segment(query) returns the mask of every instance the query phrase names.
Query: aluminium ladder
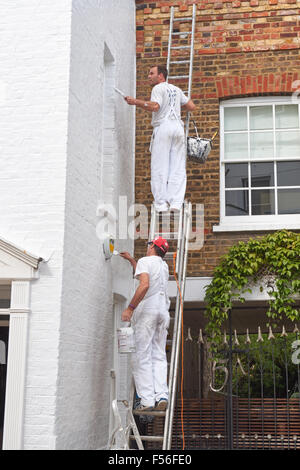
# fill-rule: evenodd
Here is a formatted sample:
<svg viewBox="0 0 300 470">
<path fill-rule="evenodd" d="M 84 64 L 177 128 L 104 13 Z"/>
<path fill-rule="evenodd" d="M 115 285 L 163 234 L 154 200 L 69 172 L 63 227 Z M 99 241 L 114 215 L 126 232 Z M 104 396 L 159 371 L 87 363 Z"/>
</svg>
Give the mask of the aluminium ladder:
<svg viewBox="0 0 300 470">
<path fill-rule="evenodd" d="M 166 232 L 165 229 L 170 229 L 170 220 L 172 212 L 167 212 L 162 214 L 162 223 L 160 226 L 159 213 L 155 211 L 153 204 L 151 210 L 151 220 L 149 234 L 149 241 L 153 240 L 157 235 L 167 239 L 171 243 L 176 241 L 176 251 L 167 253 L 163 259 L 171 261 L 176 253 L 176 263 L 175 270 L 180 293 L 178 289 L 177 290 L 172 341 L 171 354 L 168 378 L 169 394 L 168 407 L 166 411 L 157 411 L 145 412 L 137 410 L 133 410 L 133 414 L 137 416 L 150 415 L 154 417 L 164 417 L 164 436 L 158 436 L 151 435 L 143 436 L 138 436 L 142 441 L 162 443 L 162 449 L 167 450 L 171 449 L 172 432 L 174 412 L 176 397 L 176 391 L 178 370 L 181 344 L 182 322 L 182 318 L 181 297 L 183 302 L 184 297 L 188 251 L 188 247 L 192 218 L 192 206 L 190 202 L 185 202 L 180 211 L 174 213 L 173 226 L 175 230 Z M 136 440 L 140 449 L 140 444 L 135 432 L 130 438 Z M 162 230 L 159 229 L 162 224 Z"/>
<path fill-rule="evenodd" d="M 175 8 L 171 6 L 170 22 L 167 63 L 167 69 L 169 73 L 167 81 L 187 79 L 188 81 L 188 85 L 187 90 L 183 90 L 187 95 L 190 100 L 191 96 L 193 71 L 194 47 L 196 16 L 196 12 L 197 6 L 193 4 L 192 17 L 175 17 Z M 188 69 L 188 73 L 181 75 L 171 75 L 170 72 L 173 64 L 180 65 L 187 64 Z M 186 50 L 189 54 L 188 58 L 184 57 L 177 60 L 172 58 L 172 51 L 183 51 Z M 174 42 L 178 38 L 190 38 L 189 45 L 183 45 L 173 46 Z M 185 23 L 191 23 L 191 29 L 186 31 L 180 31 L 180 22 Z M 190 112 L 187 115 L 185 126 L 186 138 L 187 138 L 189 131 Z M 175 25 L 179 25 L 178 32 Z"/>
<path fill-rule="evenodd" d="M 191 203 L 185 202 L 177 215 L 174 211 L 174 228 L 176 224 L 176 215 L 178 216 L 177 223 L 177 232 L 164 232 L 164 226 L 160 232 L 158 214 L 155 210 L 153 204 L 151 211 L 151 219 L 149 235 L 149 242 L 159 235 L 169 240 L 177 239 L 176 258 L 176 265 L 175 269 L 179 288 L 181 293 L 177 290 L 171 354 L 169 369 L 168 383 L 169 387 L 169 402 L 166 412 L 160 411 L 152 411 L 150 416 L 165 416 L 164 429 L 164 436 L 139 436 L 142 440 L 150 442 L 162 442 L 162 449 L 167 450 L 171 449 L 173 423 L 180 350 L 181 344 L 182 313 L 181 304 L 181 298 L 183 303 L 184 297 L 188 251 L 188 244 L 192 219 L 192 208 Z M 171 6 L 167 63 L 168 77 L 167 81 L 188 80 L 187 90 L 183 90 L 187 95 L 189 99 L 191 98 L 195 31 L 197 5 L 193 4 L 192 17 L 175 16 L 175 8 Z M 188 68 L 187 74 L 175 75 L 169 74 L 173 64 L 181 67 L 184 63 Z M 189 130 L 190 113 L 187 113 L 185 125 L 185 137 L 187 138 Z M 172 51 L 176 51 L 176 55 L 180 51 L 187 51 L 189 55 L 182 58 L 178 56 L 172 57 Z M 178 40 L 184 40 L 188 38 L 189 45 L 173 45 Z M 180 29 L 180 23 L 190 24 L 190 29 L 182 31 Z M 147 415 L 148 412 L 134 411 L 134 415 Z M 166 260 L 173 257 L 173 253 L 167 253 L 165 257 Z M 136 436 L 132 436 L 136 441 L 140 449 L 139 441 L 136 438 Z M 169 214 L 163 213 L 162 218 Z"/>
<path fill-rule="evenodd" d="M 149 415 L 149 412 L 144 412 L 133 409 L 135 390 L 132 383 L 129 403 L 122 401 L 127 410 L 127 427 L 123 427 L 118 407 L 118 399 L 113 400 L 112 407 L 115 419 L 116 426 L 109 440 L 108 448 L 112 450 L 117 435 L 123 442 L 121 449 L 130 449 L 129 439 L 135 440 L 139 450 L 145 449 L 141 441 L 162 443 L 162 449 L 167 450 L 171 449 L 172 432 L 176 394 L 177 379 L 181 341 L 182 315 L 180 293 L 177 291 L 172 342 L 168 379 L 169 391 L 169 403 L 166 411 L 151 411 L 151 417 L 165 417 L 163 436 L 140 436 L 133 415 L 140 416 Z M 186 64 L 188 73 L 180 75 L 173 75 L 169 73 L 167 81 L 188 80 L 187 90 L 183 90 L 190 100 L 191 97 L 195 30 L 197 4 L 193 4 L 192 17 L 175 17 L 175 8 L 171 6 L 167 64 L 168 73 L 174 66 Z M 155 210 L 153 204 L 151 210 L 151 219 L 149 235 L 149 242 L 159 235 L 170 240 L 177 240 L 176 255 L 176 265 L 175 269 L 182 299 L 184 301 L 189 236 L 192 222 L 192 208 L 191 203 L 185 202 L 181 209 L 178 213 L 174 212 L 174 228 L 177 223 L 177 231 L 167 232 L 159 231 L 159 215 Z M 184 50 L 189 52 L 188 58 L 172 58 L 172 51 L 180 52 Z M 176 40 L 190 38 L 189 45 L 173 45 Z M 185 135 L 187 139 L 189 129 L 190 113 L 187 113 L 185 125 Z M 181 22 L 185 24 L 190 23 L 192 28 L 187 31 L 180 31 Z M 167 253 L 165 259 L 171 259 L 174 253 Z M 169 215 L 164 212 L 163 217 Z M 177 31 L 176 24 L 179 27 Z"/>
<path fill-rule="evenodd" d="M 155 211 L 153 203 L 151 210 L 151 220 L 149 234 L 149 241 L 153 240 L 156 236 L 161 236 L 168 239 L 169 243 L 176 242 L 176 251 L 167 253 L 164 258 L 166 260 L 172 260 L 173 256 L 176 255 L 176 262 L 175 269 L 177 280 L 181 294 L 177 291 L 174 320 L 170 363 L 169 364 L 168 378 L 169 394 L 168 407 L 166 411 L 157 411 L 145 412 L 133 409 L 135 390 L 133 379 L 132 383 L 129 403 L 123 399 L 122 401 L 127 413 L 127 425 L 123 426 L 118 405 L 118 401 L 116 391 L 116 375 L 114 370 L 111 371 L 111 383 L 113 400 L 111 404 L 114 418 L 115 426 L 109 438 L 107 449 L 111 450 L 116 449 L 130 450 L 130 440 L 134 440 L 139 450 L 144 450 L 143 441 L 162 444 L 162 449 L 170 449 L 171 445 L 172 431 L 176 393 L 177 378 L 181 343 L 182 312 L 181 305 L 181 298 L 184 299 L 188 248 L 192 218 L 192 206 L 190 202 L 185 202 L 180 211 L 163 213 L 162 218 L 162 224 L 160 224 L 159 213 Z M 158 436 L 151 435 L 141 436 L 139 432 L 133 415 L 138 416 L 148 416 L 149 414 L 153 417 L 164 417 L 164 435 Z M 171 218 L 172 213 L 174 214 L 173 219 L 173 226 L 174 230 L 170 232 Z"/>
</svg>

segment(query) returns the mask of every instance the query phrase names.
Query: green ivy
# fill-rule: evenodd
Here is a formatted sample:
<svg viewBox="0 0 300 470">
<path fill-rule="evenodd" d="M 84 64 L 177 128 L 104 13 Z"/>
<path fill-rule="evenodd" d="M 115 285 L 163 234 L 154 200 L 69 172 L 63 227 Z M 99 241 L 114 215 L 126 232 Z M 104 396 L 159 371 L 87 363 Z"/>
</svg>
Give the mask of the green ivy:
<svg viewBox="0 0 300 470">
<path fill-rule="evenodd" d="M 267 315 L 273 321 L 285 317 L 293 321 L 299 320 L 300 312 L 296 305 L 296 297 L 300 295 L 300 234 L 283 230 L 259 238 L 251 239 L 246 243 L 240 242 L 232 247 L 226 255 L 222 257 L 220 263 L 214 271 L 214 275 L 211 284 L 207 286 L 205 299 L 206 305 L 206 314 L 208 318 L 207 332 L 213 336 L 220 333 L 222 325 L 228 317 L 228 312 L 236 301 L 245 302 L 244 293 L 251 292 L 254 285 L 259 285 L 261 291 L 266 290 L 270 297 Z"/>
</svg>

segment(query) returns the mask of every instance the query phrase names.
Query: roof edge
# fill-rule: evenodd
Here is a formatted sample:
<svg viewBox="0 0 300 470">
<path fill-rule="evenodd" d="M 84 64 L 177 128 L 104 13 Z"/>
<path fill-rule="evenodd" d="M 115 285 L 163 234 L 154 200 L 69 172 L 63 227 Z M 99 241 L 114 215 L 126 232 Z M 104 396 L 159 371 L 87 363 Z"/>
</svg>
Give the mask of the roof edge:
<svg viewBox="0 0 300 470">
<path fill-rule="evenodd" d="M 37 269 L 40 262 L 45 260 L 44 259 L 26 251 L 8 241 L 2 238 L 0 238 L 0 249 L 16 258 L 30 266 L 36 269 Z"/>
</svg>

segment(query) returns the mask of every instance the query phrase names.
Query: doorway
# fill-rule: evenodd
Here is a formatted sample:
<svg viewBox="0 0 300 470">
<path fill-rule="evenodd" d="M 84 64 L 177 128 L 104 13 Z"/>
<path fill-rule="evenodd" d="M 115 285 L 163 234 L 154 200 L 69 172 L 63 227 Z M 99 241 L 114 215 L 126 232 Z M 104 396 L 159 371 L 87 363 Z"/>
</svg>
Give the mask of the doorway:
<svg viewBox="0 0 300 470">
<path fill-rule="evenodd" d="M 0 284 L 0 448 L 2 451 L 3 445 L 3 437 L 4 423 L 5 405 L 6 383 L 7 373 L 8 349 L 9 333 L 9 309 L 11 305 L 11 285 Z"/>
</svg>

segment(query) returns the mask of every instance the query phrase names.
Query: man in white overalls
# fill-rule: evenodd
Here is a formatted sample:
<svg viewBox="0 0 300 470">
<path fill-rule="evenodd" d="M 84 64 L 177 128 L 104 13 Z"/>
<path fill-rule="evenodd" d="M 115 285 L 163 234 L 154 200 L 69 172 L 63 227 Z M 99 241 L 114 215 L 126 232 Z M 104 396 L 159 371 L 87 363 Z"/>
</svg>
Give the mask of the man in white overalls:
<svg viewBox="0 0 300 470">
<path fill-rule="evenodd" d="M 167 409 L 168 399 L 167 372 L 166 343 L 169 321 L 169 309 L 170 303 L 167 292 L 169 273 L 168 265 L 163 258 L 169 247 L 167 241 L 161 237 L 158 237 L 148 244 L 147 254 L 137 262 L 126 252 L 120 255 L 131 263 L 135 271 L 135 276 L 139 281 L 139 285 L 129 305 L 122 313 L 122 321 L 130 321 L 135 332 L 136 352 L 132 354 L 132 366 L 137 395 L 140 399 L 139 410 L 150 411 L 154 409 L 163 410 Z"/>
<path fill-rule="evenodd" d="M 163 67 L 159 66 L 155 66 L 150 69 L 148 77 L 151 85 L 153 87 L 151 95 L 150 101 L 145 101 L 129 97 L 124 97 L 128 104 L 137 106 L 147 111 L 152 112 L 152 120 L 153 132 L 150 145 L 151 157 L 151 188 L 154 199 L 155 209 L 159 212 L 163 212 L 169 210 L 180 210 L 182 204 L 184 200 L 186 187 L 186 146 L 184 129 L 184 125 L 181 119 L 181 108 L 190 112 L 195 110 L 195 106 L 192 100 L 188 99 L 184 94 L 180 88 L 166 82 L 168 71 Z"/>
</svg>

